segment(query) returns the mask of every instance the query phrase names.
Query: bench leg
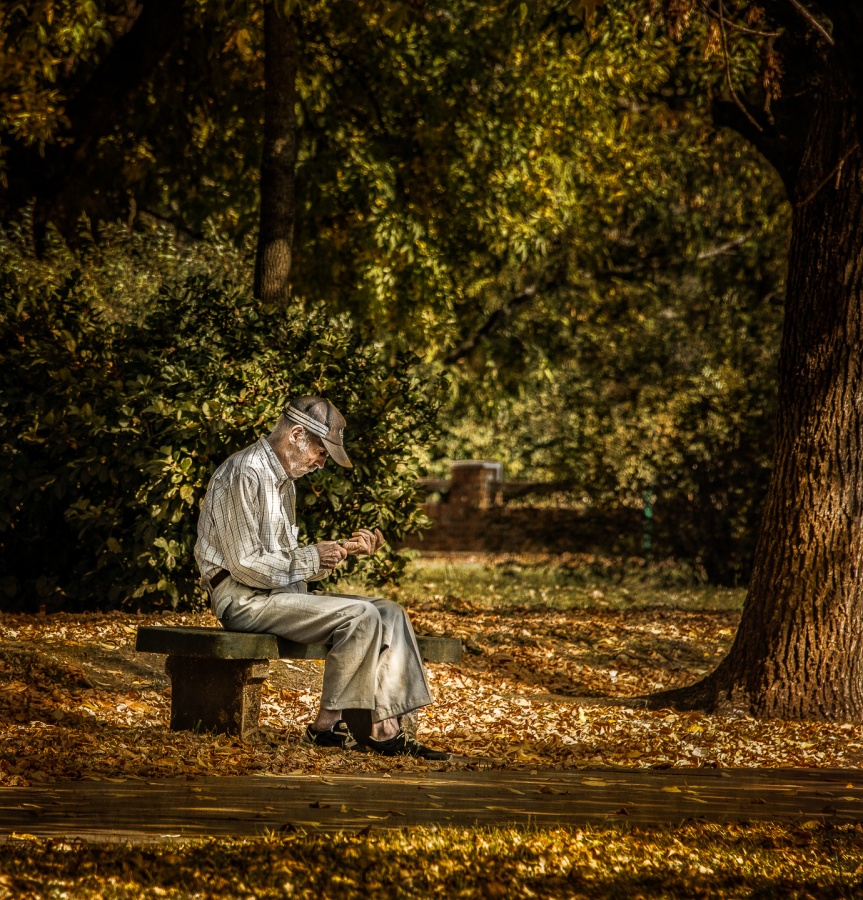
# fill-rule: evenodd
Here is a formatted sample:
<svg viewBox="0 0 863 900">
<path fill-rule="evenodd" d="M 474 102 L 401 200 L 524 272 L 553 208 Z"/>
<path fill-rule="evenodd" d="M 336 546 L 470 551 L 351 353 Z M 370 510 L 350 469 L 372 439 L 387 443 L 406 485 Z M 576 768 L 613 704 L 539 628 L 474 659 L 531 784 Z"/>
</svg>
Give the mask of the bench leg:
<svg viewBox="0 0 863 900">
<path fill-rule="evenodd" d="M 367 709 L 342 709 L 342 716 L 349 729 L 354 737 L 361 746 L 365 746 L 371 730 L 371 711 Z"/>
<path fill-rule="evenodd" d="M 371 711 L 367 709 L 344 709 L 342 713 L 343 718 L 355 738 L 361 746 L 365 746 L 371 730 Z M 409 738 L 416 737 L 417 723 L 417 715 L 415 710 L 399 717 L 399 724 Z"/>
<path fill-rule="evenodd" d="M 171 730 L 202 730 L 246 736 L 257 728 L 261 701 L 261 686 L 268 674 L 269 664 L 267 660 L 206 659 L 180 656 L 169 656 L 166 663 L 166 671 L 172 682 Z"/>
</svg>

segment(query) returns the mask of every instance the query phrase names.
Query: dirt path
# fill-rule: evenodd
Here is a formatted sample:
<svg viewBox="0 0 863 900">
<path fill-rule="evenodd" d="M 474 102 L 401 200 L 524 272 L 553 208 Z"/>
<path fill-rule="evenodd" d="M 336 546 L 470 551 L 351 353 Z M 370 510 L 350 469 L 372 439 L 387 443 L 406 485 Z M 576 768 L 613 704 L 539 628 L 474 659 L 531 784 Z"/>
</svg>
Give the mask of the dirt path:
<svg viewBox="0 0 863 900">
<path fill-rule="evenodd" d="M 250 836 L 268 831 L 363 829 L 415 826 L 567 825 L 621 823 L 678 824 L 690 818 L 706 822 L 774 821 L 863 822 L 863 770 L 769 769 L 610 770 L 598 769 L 573 772 L 431 772 L 414 776 L 260 776 L 148 781 L 78 781 L 20 788 L 0 788 L 0 842 L 17 834 L 105 841 L 144 840 L 211 835 Z"/>
</svg>

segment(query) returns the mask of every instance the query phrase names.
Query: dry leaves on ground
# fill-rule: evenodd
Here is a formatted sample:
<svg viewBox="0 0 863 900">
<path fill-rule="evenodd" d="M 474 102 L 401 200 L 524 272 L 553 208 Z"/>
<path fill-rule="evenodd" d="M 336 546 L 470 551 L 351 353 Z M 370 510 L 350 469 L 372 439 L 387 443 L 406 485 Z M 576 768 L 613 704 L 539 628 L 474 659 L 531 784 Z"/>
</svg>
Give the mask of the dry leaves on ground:
<svg viewBox="0 0 863 900">
<path fill-rule="evenodd" d="M 509 609 L 505 615 L 469 607 L 443 610 L 431 605 L 419 605 L 410 612 L 419 633 L 461 636 L 467 649 L 460 664 L 429 666 L 436 701 L 419 718 L 419 738 L 457 753 L 461 758 L 447 765 L 538 768 L 573 768 L 589 766 L 793 766 L 858 767 L 863 763 L 863 728 L 857 725 L 781 722 L 635 709 L 620 704 L 642 693 L 694 681 L 726 651 L 736 626 L 736 613 L 657 610 L 608 611 Z M 0 784 L 9 785 L 78 778 L 140 778 L 265 773 L 346 773 L 405 770 L 427 765 L 415 760 L 385 760 L 366 754 L 309 750 L 298 739 L 317 706 L 322 663 L 300 661 L 274 662 L 263 693 L 260 739 L 246 742 L 226 736 L 169 731 L 170 688 L 161 657 L 134 653 L 134 633 L 140 624 L 216 624 L 207 614 L 142 616 L 115 613 L 103 615 L 0 616 Z"/>
<path fill-rule="evenodd" d="M 273 835 L 252 839 L 164 840 L 157 846 L 99 846 L 62 840 L 40 840 L 27 836 L 7 842 L 0 864 L 0 900 L 67 898 L 74 900 L 204 897 L 307 898 L 431 897 L 548 898 L 766 897 L 799 900 L 816 897 L 857 897 L 863 885 L 863 843 L 860 826 L 825 827 L 812 824 L 799 827 L 760 824 L 720 826 L 691 824 L 678 828 L 407 829 L 319 835 L 302 830 L 290 836 Z"/>
</svg>

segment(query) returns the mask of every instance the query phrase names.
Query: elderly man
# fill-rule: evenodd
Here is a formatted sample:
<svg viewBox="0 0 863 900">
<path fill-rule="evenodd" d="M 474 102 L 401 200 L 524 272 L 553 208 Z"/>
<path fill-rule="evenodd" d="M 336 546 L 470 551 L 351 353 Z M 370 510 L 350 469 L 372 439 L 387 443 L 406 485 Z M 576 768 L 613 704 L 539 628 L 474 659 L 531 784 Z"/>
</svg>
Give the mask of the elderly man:
<svg viewBox="0 0 863 900">
<path fill-rule="evenodd" d="M 329 644 L 320 706 L 314 721 L 307 729 L 302 740 L 315 746 L 354 749 L 358 746 L 341 716 L 344 709 L 371 709 L 372 723 L 368 749 L 384 756 L 409 756 L 436 760 L 449 759 L 449 754 L 431 749 L 404 735 L 397 718 L 432 701 L 413 630 L 405 611 L 396 603 L 384 599 L 309 593 L 307 582 L 325 577 L 349 555 L 375 554 L 385 543 L 380 530 L 359 529 L 349 539 L 299 546 L 295 512 L 297 479 L 325 465 L 328 455 L 344 468 L 352 465 L 343 447 L 344 418 L 329 400 L 308 396 L 290 401 L 271 433 L 223 462 L 212 478 L 201 510 L 195 554 L 204 582 L 210 592 L 213 612 L 226 628 L 239 631 L 273 633 L 297 642 Z"/>
</svg>

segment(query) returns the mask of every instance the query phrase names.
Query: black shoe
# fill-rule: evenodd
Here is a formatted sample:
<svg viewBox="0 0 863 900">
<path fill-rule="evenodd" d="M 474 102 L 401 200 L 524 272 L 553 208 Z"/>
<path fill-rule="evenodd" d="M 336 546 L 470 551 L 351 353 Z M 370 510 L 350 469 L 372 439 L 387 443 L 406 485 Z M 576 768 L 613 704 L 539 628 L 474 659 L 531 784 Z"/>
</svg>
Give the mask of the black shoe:
<svg viewBox="0 0 863 900">
<path fill-rule="evenodd" d="M 450 759 L 450 753 L 434 750 L 405 735 L 401 728 L 394 737 L 383 741 L 377 741 L 371 738 L 367 738 L 367 747 L 373 752 L 383 756 L 390 757 L 407 756 L 429 760 L 438 760 L 445 761 Z"/>
<path fill-rule="evenodd" d="M 339 719 L 331 728 L 323 731 L 318 731 L 309 725 L 301 740 L 304 743 L 323 748 L 337 748 L 345 750 L 353 750 L 357 748 L 357 743 L 344 720 Z"/>
</svg>

